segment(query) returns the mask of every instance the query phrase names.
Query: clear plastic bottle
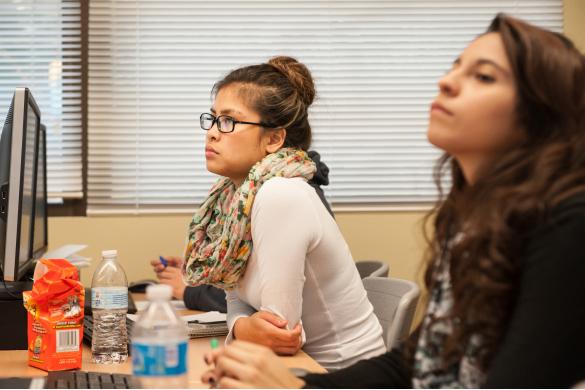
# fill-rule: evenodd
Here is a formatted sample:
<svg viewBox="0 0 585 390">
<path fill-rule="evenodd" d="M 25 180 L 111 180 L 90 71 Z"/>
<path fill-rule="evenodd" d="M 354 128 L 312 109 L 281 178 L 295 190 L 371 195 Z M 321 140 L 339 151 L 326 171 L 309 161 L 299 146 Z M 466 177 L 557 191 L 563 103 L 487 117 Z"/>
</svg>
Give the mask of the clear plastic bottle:
<svg viewBox="0 0 585 390">
<path fill-rule="evenodd" d="M 132 353 L 133 373 L 143 388 L 184 388 L 188 387 L 187 364 L 188 332 L 185 323 L 177 314 L 170 303 L 172 292 L 171 286 L 165 285 L 153 285 L 147 287 L 146 294 L 150 303 L 146 310 L 140 315 L 137 321 L 133 326 L 131 343 Z"/>
<path fill-rule="evenodd" d="M 110 364 L 126 362 L 128 355 L 128 334 L 126 324 L 126 316 L 128 308 L 128 285 L 125 273 L 117 258 L 117 250 L 107 250 L 102 252 L 102 260 L 95 271 L 92 280 L 92 304 L 93 324 L 92 347 L 92 361 L 96 363 Z"/>
</svg>

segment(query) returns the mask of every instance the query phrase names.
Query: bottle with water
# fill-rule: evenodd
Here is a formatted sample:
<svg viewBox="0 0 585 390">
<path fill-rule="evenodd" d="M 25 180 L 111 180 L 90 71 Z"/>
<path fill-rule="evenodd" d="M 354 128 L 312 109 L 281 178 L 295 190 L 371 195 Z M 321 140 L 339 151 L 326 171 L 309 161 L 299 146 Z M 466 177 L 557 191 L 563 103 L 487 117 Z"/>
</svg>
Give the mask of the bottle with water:
<svg viewBox="0 0 585 390">
<path fill-rule="evenodd" d="M 93 319 L 92 352 L 92 362 L 108 364 L 125 362 L 128 356 L 128 334 L 126 326 L 126 316 L 128 308 L 128 285 L 125 273 L 117 258 L 117 250 L 107 250 L 102 252 L 102 260 L 95 271 L 92 279 L 91 300 Z"/>
<path fill-rule="evenodd" d="M 177 314 L 170 303 L 172 292 L 170 285 L 149 285 L 146 290 L 147 298 L 150 302 L 146 310 L 140 315 L 137 321 L 133 326 L 131 346 L 132 352 L 133 373 L 143 388 L 184 388 L 188 387 L 187 365 L 188 331 L 185 323 Z"/>
</svg>

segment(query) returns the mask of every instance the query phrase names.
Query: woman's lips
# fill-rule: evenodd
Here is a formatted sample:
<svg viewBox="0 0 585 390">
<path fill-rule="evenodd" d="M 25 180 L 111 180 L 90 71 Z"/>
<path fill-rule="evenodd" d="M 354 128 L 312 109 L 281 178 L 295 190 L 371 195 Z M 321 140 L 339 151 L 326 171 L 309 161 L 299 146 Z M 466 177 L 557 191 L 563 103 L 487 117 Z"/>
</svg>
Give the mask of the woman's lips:
<svg viewBox="0 0 585 390">
<path fill-rule="evenodd" d="M 206 147 L 205 150 L 205 154 L 206 158 L 214 157 L 215 156 L 219 154 L 214 150 L 214 149 L 210 147 Z"/>
<path fill-rule="evenodd" d="M 433 102 L 431 105 L 431 114 L 436 113 L 444 114 L 449 115 L 453 115 L 453 113 L 445 108 L 444 106 L 437 102 Z"/>
</svg>

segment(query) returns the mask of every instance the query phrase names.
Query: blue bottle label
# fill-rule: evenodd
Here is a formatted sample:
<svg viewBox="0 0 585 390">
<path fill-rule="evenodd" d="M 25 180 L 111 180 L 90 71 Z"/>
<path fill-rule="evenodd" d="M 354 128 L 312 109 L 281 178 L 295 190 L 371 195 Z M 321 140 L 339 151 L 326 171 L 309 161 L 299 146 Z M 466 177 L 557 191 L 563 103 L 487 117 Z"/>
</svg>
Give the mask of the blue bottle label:
<svg viewBox="0 0 585 390">
<path fill-rule="evenodd" d="M 128 291 L 127 287 L 95 287 L 91 289 L 92 294 L 91 303 L 92 309 L 104 309 L 109 310 L 128 309 Z"/>
<path fill-rule="evenodd" d="M 176 376 L 185 374 L 187 371 L 187 342 L 183 342 L 176 344 L 161 345 L 137 343 L 133 342 L 131 347 L 132 351 L 133 374 L 137 376 Z"/>
</svg>

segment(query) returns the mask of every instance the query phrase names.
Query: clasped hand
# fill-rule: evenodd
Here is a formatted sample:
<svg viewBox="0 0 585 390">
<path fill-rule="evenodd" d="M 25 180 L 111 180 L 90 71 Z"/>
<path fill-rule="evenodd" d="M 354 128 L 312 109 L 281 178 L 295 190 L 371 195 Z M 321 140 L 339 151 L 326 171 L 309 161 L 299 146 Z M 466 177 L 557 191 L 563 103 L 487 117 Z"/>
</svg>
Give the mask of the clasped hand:
<svg viewBox="0 0 585 390">
<path fill-rule="evenodd" d="M 248 317 L 244 317 L 240 318 L 235 322 L 233 332 L 235 338 L 239 340 L 247 341 L 266 346 L 275 352 L 282 355 L 294 355 L 300 350 L 302 343 L 302 327 L 300 323 L 291 330 L 286 329 L 288 321 L 272 313 L 265 311 L 259 311 Z"/>
</svg>

